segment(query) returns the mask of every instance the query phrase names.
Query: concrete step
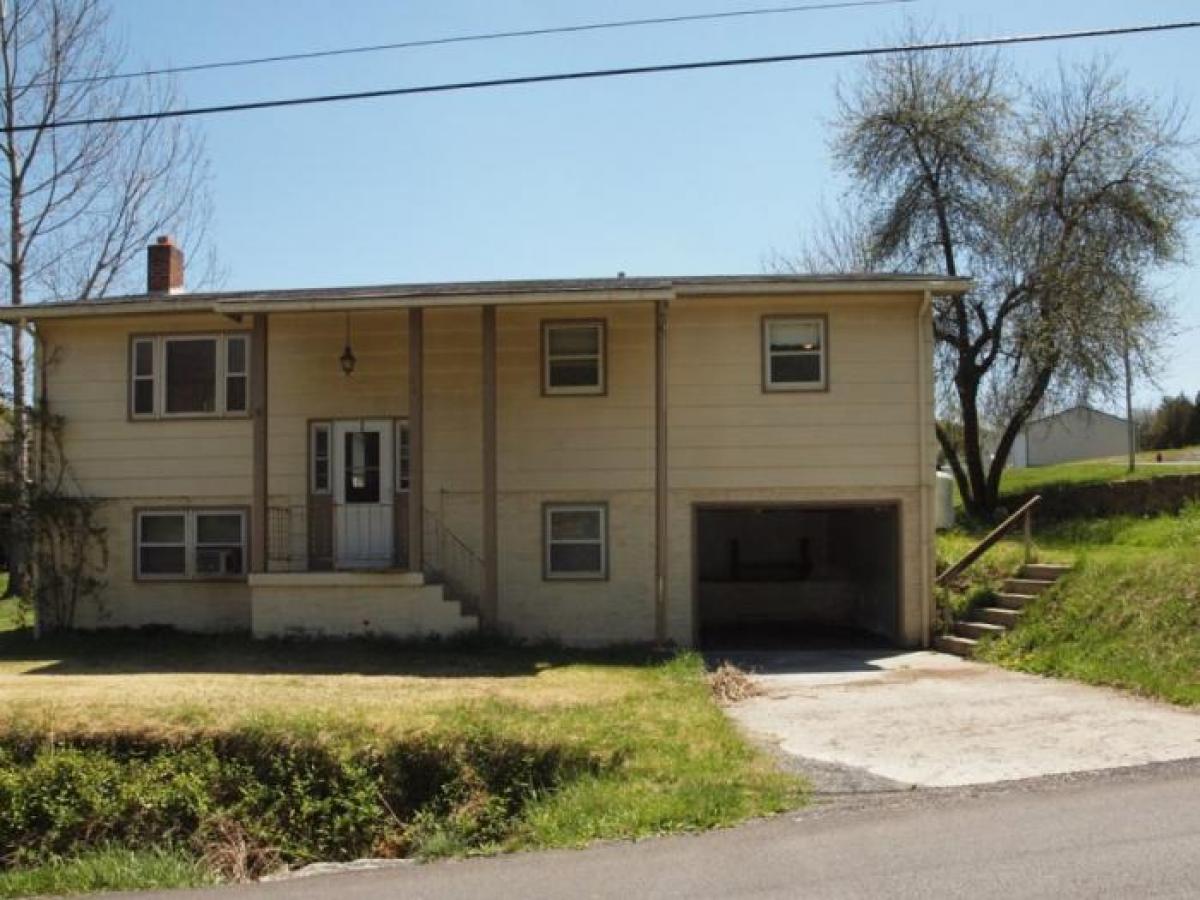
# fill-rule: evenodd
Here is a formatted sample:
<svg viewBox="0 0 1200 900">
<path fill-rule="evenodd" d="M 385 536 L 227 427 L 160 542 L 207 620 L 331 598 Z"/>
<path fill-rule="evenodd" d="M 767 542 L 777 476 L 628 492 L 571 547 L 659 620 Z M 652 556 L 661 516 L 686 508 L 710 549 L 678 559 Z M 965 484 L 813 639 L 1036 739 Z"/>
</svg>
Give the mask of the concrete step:
<svg viewBox="0 0 1200 900">
<path fill-rule="evenodd" d="M 1049 581 L 1054 581 L 1071 571 L 1072 566 L 1059 564 L 1031 564 L 1023 567 L 1021 577 L 1027 579 Z"/>
<path fill-rule="evenodd" d="M 973 654 L 978 641 L 956 635 L 940 635 L 934 638 L 934 648 L 938 651 L 968 658 Z"/>
<path fill-rule="evenodd" d="M 990 635 L 998 636 L 1002 635 L 1008 631 L 1007 627 L 980 621 L 960 621 L 955 624 L 955 632 L 958 636 L 970 638 L 977 640 Z"/>
<path fill-rule="evenodd" d="M 997 607 L 1001 607 L 1009 609 L 1019 610 L 1036 599 L 1035 595 L 1019 593 L 1005 592 L 1000 592 L 994 597 L 993 605 Z"/>
<path fill-rule="evenodd" d="M 1022 614 L 1019 609 L 1000 607 L 984 607 L 972 611 L 973 617 L 978 621 L 1004 627 L 1009 629 L 1015 627 L 1020 620 Z"/>
<path fill-rule="evenodd" d="M 1003 592 L 1031 595 L 1039 594 L 1053 585 L 1053 581 L 1040 579 L 1020 578 L 1010 578 L 1003 585 Z"/>
</svg>

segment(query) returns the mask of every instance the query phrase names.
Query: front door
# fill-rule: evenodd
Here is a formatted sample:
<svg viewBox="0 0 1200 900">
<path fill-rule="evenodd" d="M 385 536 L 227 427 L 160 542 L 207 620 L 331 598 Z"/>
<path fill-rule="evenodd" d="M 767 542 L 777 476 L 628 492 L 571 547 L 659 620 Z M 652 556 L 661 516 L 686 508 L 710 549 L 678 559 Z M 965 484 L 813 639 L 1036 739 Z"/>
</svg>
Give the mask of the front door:
<svg viewBox="0 0 1200 900">
<path fill-rule="evenodd" d="M 394 558 L 393 517 L 394 487 L 393 428 L 390 420 L 367 420 L 333 422 L 334 526 L 336 565 L 341 568 L 389 568 Z"/>
</svg>

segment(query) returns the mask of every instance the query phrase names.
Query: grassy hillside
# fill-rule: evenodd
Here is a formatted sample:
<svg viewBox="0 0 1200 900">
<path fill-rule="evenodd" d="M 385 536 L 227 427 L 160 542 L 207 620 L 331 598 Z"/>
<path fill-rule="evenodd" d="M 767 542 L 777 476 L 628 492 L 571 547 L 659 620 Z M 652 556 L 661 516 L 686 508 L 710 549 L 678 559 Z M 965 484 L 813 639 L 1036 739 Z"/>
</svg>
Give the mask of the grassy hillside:
<svg viewBox="0 0 1200 900">
<path fill-rule="evenodd" d="M 1006 470 L 1001 483 L 1001 494 L 1009 496 L 1065 485 L 1077 485 L 1107 483 L 1125 480 L 1138 480 L 1173 475 L 1192 474 L 1200 472 L 1200 462 L 1140 463 L 1133 473 L 1128 472 L 1126 462 L 1113 460 L 1092 460 L 1051 466 Z"/>
<path fill-rule="evenodd" d="M 1038 532 L 1039 559 L 1076 562 L 1076 569 L 1026 611 L 1020 627 L 1000 639 L 982 644 L 978 657 L 1014 669 L 1119 687 L 1185 705 L 1200 705 L 1200 505 L 1188 505 L 1178 516 L 1166 515 L 1145 519 L 1119 517 L 1069 522 Z M 944 592 L 943 606 L 959 609 L 973 602 L 982 602 L 1003 576 L 1015 571 L 1021 563 L 1021 550 L 1016 542 L 1005 542 L 989 553 L 973 573 L 964 591 Z M 977 536 L 954 531 L 939 538 L 939 554 L 945 558 L 957 558 Z"/>
</svg>

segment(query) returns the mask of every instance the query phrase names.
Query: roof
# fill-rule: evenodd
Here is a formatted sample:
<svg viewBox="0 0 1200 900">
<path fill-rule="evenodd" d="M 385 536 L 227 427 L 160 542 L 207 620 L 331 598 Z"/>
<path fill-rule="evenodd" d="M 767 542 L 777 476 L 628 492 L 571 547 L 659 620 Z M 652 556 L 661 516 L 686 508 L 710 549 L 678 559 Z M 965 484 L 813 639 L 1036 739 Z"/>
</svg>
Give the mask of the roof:
<svg viewBox="0 0 1200 900">
<path fill-rule="evenodd" d="M 668 276 L 427 283 L 274 290 L 131 295 L 83 301 L 58 301 L 14 307 L 0 304 L 0 321 L 35 320 L 49 318 L 209 311 L 232 315 L 265 311 L 309 311 L 434 306 L 505 305 L 526 303 L 603 302 L 672 299 L 676 297 L 803 293 L 872 294 L 907 294 L 928 291 L 936 295 L 961 295 L 971 287 L 970 279 L 924 275 L 860 274 Z"/>
<path fill-rule="evenodd" d="M 1061 417 L 1073 412 L 1082 411 L 1114 420 L 1124 425 L 1128 424 L 1129 420 L 1105 411 L 1096 409 L 1086 404 L 1077 404 L 1045 416 L 1029 420 L 1025 424 L 1025 428 Z"/>
</svg>

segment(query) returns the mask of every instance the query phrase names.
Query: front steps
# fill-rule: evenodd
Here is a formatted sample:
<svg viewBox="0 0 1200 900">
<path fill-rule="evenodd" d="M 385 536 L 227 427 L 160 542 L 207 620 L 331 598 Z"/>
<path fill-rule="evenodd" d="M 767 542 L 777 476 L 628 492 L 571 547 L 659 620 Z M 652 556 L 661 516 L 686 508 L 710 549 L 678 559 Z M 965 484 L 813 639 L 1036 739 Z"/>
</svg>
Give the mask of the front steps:
<svg viewBox="0 0 1200 900">
<path fill-rule="evenodd" d="M 1001 636 L 1019 623 L 1024 607 L 1070 570 L 1070 565 L 1032 564 L 1024 567 L 1018 577 L 1008 579 L 990 605 L 970 610 L 969 619 L 955 623 L 953 633 L 937 636 L 934 641 L 934 649 L 963 657 L 972 657 L 980 639 L 989 636 Z"/>
</svg>

